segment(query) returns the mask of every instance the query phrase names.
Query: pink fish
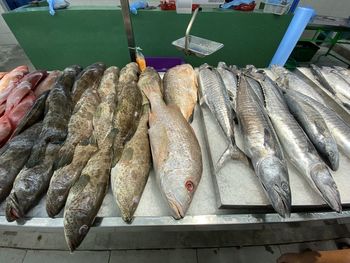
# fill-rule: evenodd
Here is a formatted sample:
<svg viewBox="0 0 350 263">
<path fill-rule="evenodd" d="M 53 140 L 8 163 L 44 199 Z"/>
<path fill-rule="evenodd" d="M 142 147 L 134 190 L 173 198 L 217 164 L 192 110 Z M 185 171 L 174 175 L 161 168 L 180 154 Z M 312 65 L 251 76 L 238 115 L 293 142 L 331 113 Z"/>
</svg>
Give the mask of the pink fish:
<svg viewBox="0 0 350 263">
<path fill-rule="evenodd" d="M 6 143 L 12 132 L 12 127 L 9 118 L 8 119 L 7 115 L 3 115 L 0 119 L 0 147 L 1 147 Z"/>
<path fill-rule="evenodd" d="M 9 72 L 0 72 L 0 81 L 5 75 Z"/>
<path fill-rule="evenodd" d="M 6 89 L 11 82 L 16 83 L 18 83 L 21 78 L 28 73 L 28 67 L 26 66 L 19 66 L 11 71 L 3 77 L 0 81 L 0 91 Z"/>
<path fill-rule="evenodd" d="M 16 106 L 8 113 L 8 119 L 9 119 L 12 125 L 13 129 L 14 131 L 15 129 L 26 114 L 33 105 L 36 99 L 35 95 L 34 94 L 31 90 L 28 95 Z M 7 114 L 7 113 L 5 113 L 5 117 Z"/>
<path fill-rule="evenodd" d="M 12 91 L 7 98 L 5 112 L 7 113 L 17 106 L 28 93 L 32 91 L 31 90 L 32 85 L 28 81 L 24 81 L 24 82 L 19 83 Z"/>
<path fill-rule="evenodd" d="M 54 71 L 53 71 L 42 81 L 40 83 L 34 91 L 34 92 L 37 98 L 38 97 L 43 93 L 46 91 L 51 89 L 57 80 L 62 74 L 62 72 L 57 70 L 56 70 Z"/>
<path fill-rule="evenodd" d="M 32 86 L 32 90 L 34 90 L 40 82 L 46 78 L 48 74 L 47 73 L 46 71 L 38 70 L 39 71 L 34 71 L 24 76 L 19 82 L 20 83 L 26 81 L 28 81 Z"/>
</svg>

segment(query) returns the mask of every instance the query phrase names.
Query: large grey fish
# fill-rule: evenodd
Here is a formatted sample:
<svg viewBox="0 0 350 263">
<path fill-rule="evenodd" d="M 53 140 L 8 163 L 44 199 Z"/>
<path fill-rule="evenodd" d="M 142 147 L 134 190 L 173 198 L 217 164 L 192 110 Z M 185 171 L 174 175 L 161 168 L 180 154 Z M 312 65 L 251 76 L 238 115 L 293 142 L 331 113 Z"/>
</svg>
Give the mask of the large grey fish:
<svg viewBox="0 0 350 263">
<path fill-rule="evenodd" d="M 246 80 L 245 76 L 241 76 L 237 94 L 237 115 L 239 126 L 243 135 L 244 147 L 247 154 L 251 159 L 255 172 L 262 186 L 274 209 L 283 217 L 289 216 L 291 208 L 291 195 L 287 165 L 278 139 L 276 134 L 262 104 L 257 96 Z"/>
<path fill-rule="evenodd" d="M 20 134 L 13 138 L 3 146 L 1 150 L 0 161 L 0 203 L 8 196 L 12 188 L 13 183 L 16 177 L 23 167 L 28 159 L 33 145 L 42 127 L 42 123 L 37 123 Z"/>
<path fill-rule="evenodd" d="M 166 105 L 162 98 L 160 88 L 157 82 L 142 86 L 142 90 L 150 101 L 151 107 L 151 112 L 149 115 L 149 135 L 152 155 L 155 173 L 160 186 L 161 191 L 169 206 L 175 219 L 179 219 L 185 216 L 186 212 L 189 207 L 202 175 L 202 159 L 201 150 L 198 141 L 192 128 L 183 116 L 177 105 Z"/>
<path fill-rule="evenodd" d="M 41 94 L 39 98 L 38 97 L 34 104 L 31 108 L 26 114 L 17 127 L 11 137 L 14 137 L 19 134 L 26 129 L 30 127 L 34 124 L 42 120 L 44 117 L 45 110 L 46 100 L 50 91 L 48 90 Z"/>
<path fill-rule="evenodd" d="M 226 64 L 225 62 L 219 62 L 217 67 L 217 71 L 218 71 L 222 79 L 227 90 L 228 95 L 234 111 L 236 110 L 236 97 L 238 81 L 237 76 Z"/>
<path fill-rule="evenodd" d="M 44 154 L 46 145 L 49 143 L 58 144 L 62 144 L 66 138 L 68 122 L 72 111 L 72 104 L 70 91 L 76 76 L 80 71 L 82 69 L 78 66 L 72 66 L 65 69 L 61 77 L 59 78 L 50 92 L 46 101 L 45 110 L 46 113 L 43 122 L 43 127 L 37 141 L 32 150 L 31 155 L 26 165 L 28 167 L 33 167 L 41 161 L 40 157 Z"/>
<path fill-rule="evenodd" d="M 46 208 L 49 216 L 52 217 L 58 214 L 64 205 L 70 188 L 79 176 L 83 168 L 92 154 L 96 151 L 96 147 L 90 145 L 87 141 L 91 137 L 93 130 L 93 116 L 100 101 L 100 99 L 96 90 L 92 88 L 87 88 L 75 107 L 72 116 L 69 121 L 68 128 L 68 134 L 66 139 L 58 154 L 56 169 L 51 179 L 49 188 L 47 193 Z"/>
<path fill-rule="evenodd" d="M 277 84 L 281 87 L 285 89 L 290 89 L 301 93 L 312 98 L 321 103 L 325 103 L 324 100 L 320 94 L 311 86 L 295 74 L 288 70 L 283 67 L 275 65 L 272 65 L 271 69 L 274 74 L 279 77 L 276 80 Z"/>
<path fill-rule="evenodd" d="M 198 91 L 196 74 L 194 70 L 191 65 L 187 64 L 183 64 L 172 68 L 168 70 L 165 74 L 163 78 L 164 98 L 166 104 L 176 104 L 179 108 L 184 116 L 186 120 L 190 121 L 192 119 L 195 106 L 197 102 L 197 95 Z"/>
<path fill-rule="evenodd" d="M 235 160 L 240 160 L 246 162 L 248 162 L 247 158 L 244 154 L 236 145 L 234 135 L 233 117 L 233 113 L 230 104 L 229 98 L 224 84 L 219 74 L 216 69 L 211 68 L 205 64 L 200 67 L 199 72 L 199 81 L 201 96 L 201 104 L 205 103 L 213 114 L 226 137 L 228 142 L 228 147 L 219 159 L 217 163 L 215 168 L 216 172 L 221 169 L 225 161 L 231 158 Z"/>
<path fill-rule="evenodd" d="M 106 70 L 104 74 L 98 90 L 99 94 L 105 94 L 93 117 L 93 124 L 94 128 L 93 135 L 89 142 L 93 145 L 94 140 L 98 149 L 88 161 L 81 174 L 70 190 L 65 207 L 64 218 L 64 226 L 65 238 L 69 248 L 73 252 L 81 243 L 90 229 L 99 210 L 108 188 L 109 177 L 111 168 L 113 143 L 115 132 L 113 126 L 113 118 L 116 101 L 116 88 L 118 81 L 118 74 L 119 70 L 115 67 L 111 67 Z"/>
<path fill-rule="evenodd" d="M 90 87 L 97 88 L 98 86 L 104 71 L 107 67 L 102 63 L 95 63 L 85 68 L 77 77 L 73 87 L 72 88 L 72 101 L 74 105 L 78 102 L 81 96 L 88 87 Z"/>
<path fill-rule="evenodd" d="M 329 108 L 322 104 L 314 100 L 299 93 L 294 92 L 293 95 L 296 96 L 310 104 L 313 107 L 320 113 L 327 125 L 337 143 L 339 149 L 350 159 L 350 126 L 335 112 Z"/>
<path fill-rule="evenodd" d="M 331 133 L 321 114 L 313 107 L 305 101 L 294 95 L 295 91 L 289 90 L 291 91 L 286 91 L 285 96 L 289 109 L 310 139 L 315 147 L 322 158 L 330 168 L 334 171 L 338 170 L 339 164 L 339 154 L 336 142 Z"/>
<path fill-rule="evenodd" d="M 253 65 L 247 65 L 245 69 L 246 75 L 246 79 L 249 85 L 255 93 L 262 105 L 264 105 L 264 97 L 262 89 L 260 83 L 249 75 L 253 74 L 258 71 Z"/>
<path fill-rule="evenodd" d="M 138 127 L 134 135 L 130 141 L 126 143 L 119 161 L 113 168 L 111 172 L 111 185 L 114 197 L 120 209 L 123 220 L 127 222 L 131 222 L 135 211 L 139 203 L 148 178 L 151 166 L 151 155 L 148 134 L 148 123 L 149 105 L 145 104 L 143 107 L 143 112 L 139 122 Z"/>
<path fill-rule="evenodd" d="M 133 81 L 136 73 L 135 72 L 133 64 L 129 64 L 121 70 L 119 79 L 120 81 L 121 78 L 122 82 L 119 81 L 117 94 L 117 105 L 114 116 L 113 125 L 115 129 L 116 133 L 113 145 L 113 159 L 112 166 L 115 166 L 121 156 L 123 148 L 126 142 L 131 138 L 135 131 L 137 127 L 137 123 L 140 117 L 142 100 L 142 94 L 137 86 L 137 82 Z"/>
<path fill-rule="evenodd" d="M 38 203 L 47 190 L 53 171 L 53 164 L 60 146 L 61 145 L 49 143 L 45 148 L 45 152 L 40 156 L 40 160 L 35 166 L 31 167 L 25 166 L 17 176 L 13 184 L 13 187 L 10 194 L 6 200 L 6 217 L 9 222 L 23 218 L 28 211 Z"/>
<path fill-rule="evenodd" d="M 324 200 L 332 209 L 338 212 L 342 211 L 340 196 L 337 186 L 332 176 L 327 167 L 320 157 L 315 148 L 303 130 L 299 125 L 290 112 L 281 91 L 268 76 L 264 76 L 264 80 L 260 80 L 264 93 L 266 105 L 266 109 L 284 150 L 290 161 L 311 186 Z"/>
<path fill-rule="evenodd" d="M 340 75 L 336 69 L 329 67 L 323 67 L 321 68 L 315 65 L 311 64 L 311 68 L 316 77 L 323 86 L 327 89 L 334 95 L 340 99 L 347 108 L 350 108 L 350 83 L 349 83 Z"/>
</svg>

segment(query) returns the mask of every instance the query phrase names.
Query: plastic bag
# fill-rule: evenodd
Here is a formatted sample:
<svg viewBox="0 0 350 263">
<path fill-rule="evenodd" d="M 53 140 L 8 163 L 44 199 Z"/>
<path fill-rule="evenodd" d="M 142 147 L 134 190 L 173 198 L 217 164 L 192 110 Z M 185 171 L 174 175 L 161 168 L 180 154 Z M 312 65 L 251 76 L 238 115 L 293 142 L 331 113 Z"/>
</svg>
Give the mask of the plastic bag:
<svg viewBox="0 0 350 263">
<path fill-rule="evenodd" d="M 148 7 L 148 3 L 145 1 L 139 0 L 141 1 L 136 1 L 131 3 L 130 6 L 130 12 L 135 15 L 137 14 L 137 10 L 139 9 L 143 9 L 147 7 Z"/>
<path fill-rule="evenodd" d="M 49 12 L 51 16 L 55 15 L 55 10 L 59 9 L 63 9 L 68 7 L 69 6 L 69 2 L 68 2 L 64 0 L 47 0 L 47 1 L 49 5 Z"/>
</svg>

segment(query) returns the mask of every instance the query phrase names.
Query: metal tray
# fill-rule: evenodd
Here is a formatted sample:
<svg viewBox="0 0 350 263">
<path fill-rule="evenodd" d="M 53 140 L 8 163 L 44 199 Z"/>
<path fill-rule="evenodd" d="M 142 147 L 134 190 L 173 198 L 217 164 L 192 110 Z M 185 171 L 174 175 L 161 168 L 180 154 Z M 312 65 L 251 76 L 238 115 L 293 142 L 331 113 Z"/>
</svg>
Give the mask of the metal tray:
<svg viewBox="0 0 350 263">
<path fill-rule="evenodd" d="M 224 46 L 224 44 L 209 40 L 201 38 L 196 36 L 190 35 L 189 38 L 189 45 L 188 50 L 192 53 L 200 57 L 204 57 L 210 55 L 220 49 Z M 172 42 L 172 44 L 178 48 L 180 50 L 184 50 L 185 48 L 185 41 L 186 37 L 184 37 L 179 39 Z"/>
</svg>

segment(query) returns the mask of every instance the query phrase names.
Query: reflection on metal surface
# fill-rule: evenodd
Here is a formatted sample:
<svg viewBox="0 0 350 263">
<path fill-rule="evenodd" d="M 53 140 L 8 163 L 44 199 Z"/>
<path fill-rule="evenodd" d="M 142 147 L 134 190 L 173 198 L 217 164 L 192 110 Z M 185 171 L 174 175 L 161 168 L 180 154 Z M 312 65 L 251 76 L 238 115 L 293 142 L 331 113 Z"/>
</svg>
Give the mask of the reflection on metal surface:
<svg viewBox="0 0 350 263">
<path fill-rule="evenodd" d="M 130 11 L 129 2 L 128 0 L 121 0 L 120 2 L 121 4 L 123 20 L 128 42 L 128 47 L 130 55 L 131 61 L 136 61 L 136 57 L 135 42 L 134 36 L 132 23 L 130 15 Z"/>
</svg>

